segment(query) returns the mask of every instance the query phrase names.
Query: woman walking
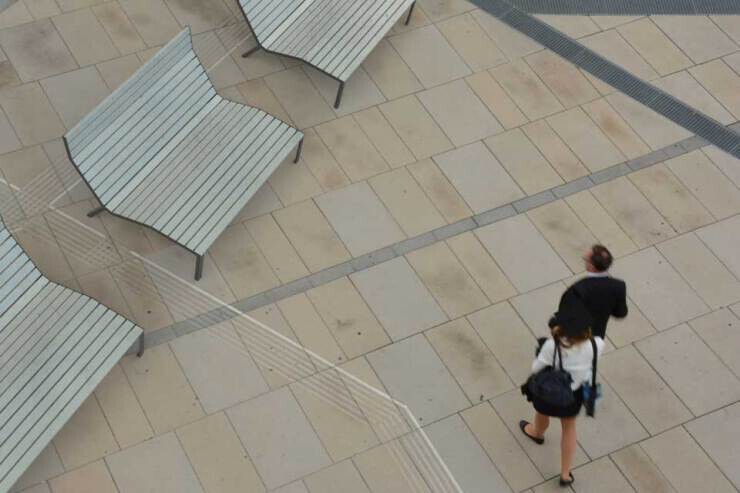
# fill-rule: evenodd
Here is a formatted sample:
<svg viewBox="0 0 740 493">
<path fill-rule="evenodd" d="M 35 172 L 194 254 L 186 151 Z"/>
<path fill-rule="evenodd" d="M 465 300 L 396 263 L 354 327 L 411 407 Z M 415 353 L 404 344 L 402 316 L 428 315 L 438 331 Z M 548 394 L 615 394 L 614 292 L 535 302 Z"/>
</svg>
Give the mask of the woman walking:
<svg viewBox="0 0 740 493">
<path fill-rule="evenodd" d="M 551 330 L 551 336 L 545 340 L 532 366 L 533 375 L 522 388 L 523 392 L 533 404 L 535 411 L 533 423 L 522 419 L 519 424 L 521 431 L 537 444 L 543 444 L 545 433 L 549 426 L 551 417 L 560 419 L 562 431 L 561 442 L 561 464 L 560 485 L 564 487 L 572 484 L 574 480 L 571 469 L 577 446 L 576 427 L 576 419 L 584 402 L 584 389 L 593 382 L 594 349 L 599 356 L 604 349 L 604 341 L 599 337 L 592 337 L 591 326 L 591 317 L 579 301 L 574 300 L 558 313 L 556 323 Z"/>
</svg>

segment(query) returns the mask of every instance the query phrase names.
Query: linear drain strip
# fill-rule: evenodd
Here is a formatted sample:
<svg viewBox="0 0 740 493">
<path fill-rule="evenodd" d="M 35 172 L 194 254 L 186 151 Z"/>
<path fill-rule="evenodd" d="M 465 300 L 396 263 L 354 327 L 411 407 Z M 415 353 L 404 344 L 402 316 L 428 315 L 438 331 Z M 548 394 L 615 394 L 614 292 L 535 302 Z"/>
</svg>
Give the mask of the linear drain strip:
<svg viewBox="0 0 740 493">
<path fill-rule="evenodd" d="M 672 121 L 736 157 L 740 158 L 740 134 L 728 128 L 701 112 L 696 110 L 674 97 L 637 77 L 545 23 L 525 13 L 503 0 L 470 0 L 475 4 L 508 25 L 526 35 L 567 60 Z"/>
<path fill-rule="evenodd" d="M 407 239 L 275 288 L 235 302 L 229 305 L 225 304 L 196 316 L 187 318 L 172 325 L 148 333 L 145 342 L 146 347 L 156 346 L 192 332 L 213 326 L 264 306 L 301 293 L 379 264 L 454 236 L 494 223 L 579 192 L 590 189 L 598 185 L 625 175 L 701 148 L 708 144 L 703 138 L 692 136 L 678 143 L 670 145 L 634 159 L 618 164 L 548 190 L 475 215 L 412 238 Z M 158 289 L 162 290 L 161 283 L 180 283 L 187 285 L 186 281 L 153 275 Z M 202 307 L 196 298 L 187 302 L 194 306 Z M 740 131 L 740 122 L 731 125 Z"/>
<path fill-rule="evenodd" d="M 532 14 L 581 15 L 622 15 L 626 16 L 637 15 L 723 15 L 740 14 L 740 0 L 510 0 L 511 4 L 524 12 Z"/>
</svg>

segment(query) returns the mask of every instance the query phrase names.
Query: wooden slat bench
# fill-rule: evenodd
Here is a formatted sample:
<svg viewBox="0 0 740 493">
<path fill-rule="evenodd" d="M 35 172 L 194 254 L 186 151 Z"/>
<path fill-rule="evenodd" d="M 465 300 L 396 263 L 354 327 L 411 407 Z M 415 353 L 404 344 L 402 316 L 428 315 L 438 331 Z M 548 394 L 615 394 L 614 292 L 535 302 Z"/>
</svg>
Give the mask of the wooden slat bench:
<svg viewBox="0 0 740 493">
<path fill-rule="evenodd" d="M 64 140 L 71 160 L 101 204 L 90 216 L 104 210 L 152 228 L 196 254 L 195 280 L 201 277 L 204 254 L 217 238 L 289 154 L 297 147 L 295 162 L 299 160 L 303 134 L 289 125 L 256 108 L 226 100 L 218 95 L 193 49 L 190 31 L 187 27 L 143 66 L 128 80 L 66 134 Z"/>
<path fill-rule="evenodd" d="M 143 350 L 143 331 L 134 324 L 91 298 L 45 279 L 0 220 L 0 492 L 7 492 L 124 354 L 138 341 L 139 356 Z"/>
<path fill-rule="evenodd" d="M 345 83 L 375 47 L 408 9 L 406 21 L 408 25 L 416 0 L 237 0 L 256 39 L 257 46 L 243 55 L 245 58 L 260 49 L 301 60 L 340 82 L 334 108 L 340 105 Z"/>
</svg>

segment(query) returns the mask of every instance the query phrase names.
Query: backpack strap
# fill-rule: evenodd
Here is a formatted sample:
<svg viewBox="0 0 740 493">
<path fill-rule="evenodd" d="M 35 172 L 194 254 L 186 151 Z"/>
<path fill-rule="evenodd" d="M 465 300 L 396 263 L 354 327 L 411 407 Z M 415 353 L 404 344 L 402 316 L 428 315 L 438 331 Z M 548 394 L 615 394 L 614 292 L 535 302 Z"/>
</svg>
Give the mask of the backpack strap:
<svg viewBox="0 0 740 493">
<path fill-rule="evenodd" d="M 560 345 L 557 338 L 553 337 L 555 348 L 554 352 L 553 353 L 553 363 L 552 365 L 553 369 L 556 369 L 557 360 L 559 359 L 559 362 L 560 370 L 563 370 L 563 363 Z"/>
<path fill-rule="evenodd" d="M 592 347 L 593 351 L 592 368 L 592 380 L 591 385 L 595 393 L 596 385 L 597 370 L 598 350 L 597 345 L 593 336 L 590 340 Z"/>
</svg>

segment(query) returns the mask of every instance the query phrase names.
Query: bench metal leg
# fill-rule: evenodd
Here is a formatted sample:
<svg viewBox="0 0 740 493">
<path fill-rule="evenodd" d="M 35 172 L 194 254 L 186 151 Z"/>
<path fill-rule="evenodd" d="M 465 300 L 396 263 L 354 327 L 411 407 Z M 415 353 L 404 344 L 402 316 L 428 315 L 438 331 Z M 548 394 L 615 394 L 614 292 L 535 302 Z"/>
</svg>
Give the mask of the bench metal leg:
<svg viewBox="0 0 740 493">
<path fill-rule="evenodd" d="M 415 6 L 416 2 L 413 2 L 410 7 L 409 10 L 405 23 L 405 25 L 409 25 Z"/>
<path fill-rule="evenodd" d="M 105 208 L 101 206 L 87 213 L 87 217 L 89 217 L 91 218 L 99 214 L 105 210 Z"/>
<path fill-rule="evenodd" d="M 200 256 L 196 256 L 195 278 L 196 281 L 198 281 L 202 278 L 203 265 L 204 257 L 199 255 Z"/>
<path fill-rule="evenodd" d="M 142 333 L 139 337 L 138 344 L 137 357 L 141 357 L 143 355 L 144 351 L 144 334 Z"/>
<path fill-rule="evenodd" d="M 297 148 L 296 155 L 294 161 L 294 163 L 298 163 L 300 159 L 302 153 L 302 149 L 304 141 L 304 139 L 302 138 L 299 143 Z"/>
<path fill-rule="evenodd" d="M 336 109 L 338 109 L 341 103 L 342 98 L 345 84 L 344 82 L 340 82 L 339 88 L 337 94 L 334 107 Z"/>
<path fill-rule="evenodd" d="M 247 58 L 254 53 L 261 49 L 261 45 L 257 45 L 243 54 L 242 53 L 242 58 Z"/>
</svg>

